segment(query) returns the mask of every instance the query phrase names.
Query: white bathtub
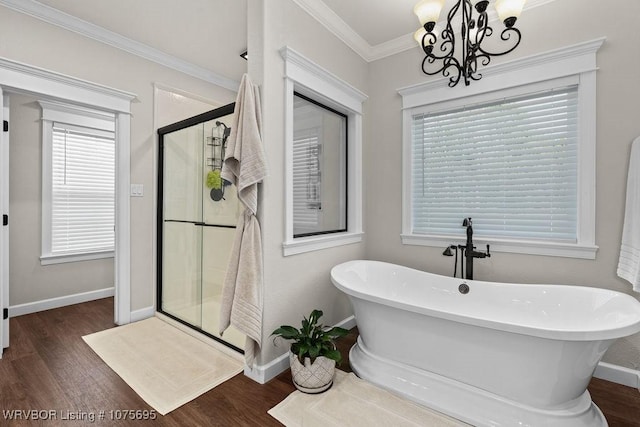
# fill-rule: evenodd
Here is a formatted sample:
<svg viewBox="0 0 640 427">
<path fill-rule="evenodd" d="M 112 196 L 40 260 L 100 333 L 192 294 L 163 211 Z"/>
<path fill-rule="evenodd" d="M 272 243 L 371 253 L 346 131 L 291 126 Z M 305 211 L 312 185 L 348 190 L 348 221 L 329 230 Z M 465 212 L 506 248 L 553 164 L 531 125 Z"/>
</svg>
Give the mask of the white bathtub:
<svg viewBox="0 0 640 427">
<path fill-rule="evenodd" d="M 606 426 L 607 422 L 586 389 L 598 362 L 615 339 L 640 332 L 640 303 L 631 296 L 608 290 L 574 286 L 506 284 L 446 277 L 391 264 L 372 261 L 352 261 L 335 266 L 331 272 L 332 283 L 350 297 L 360 335 L 350 354 L 350 363 L 357 375 L 427 406 L 474 425 L 497 426 Z M 463 295 L 459 290 L 461 283 L 469 286 L 469 292 Z"/>
</svg>

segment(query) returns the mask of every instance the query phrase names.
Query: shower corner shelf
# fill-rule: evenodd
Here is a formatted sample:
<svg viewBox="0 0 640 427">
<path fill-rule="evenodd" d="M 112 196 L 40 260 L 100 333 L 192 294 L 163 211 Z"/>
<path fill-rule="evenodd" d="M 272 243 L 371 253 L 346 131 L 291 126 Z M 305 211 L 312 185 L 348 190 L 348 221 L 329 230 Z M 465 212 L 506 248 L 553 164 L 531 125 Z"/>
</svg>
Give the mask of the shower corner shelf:
<svg viewBox="0 0 640 427">
<path fill-rule="evenodd" d="M 224 145 L 223 144 L 223 138 L 217 137 L 206 136 L 206 143 L 208 146 L 212 146 L 216 147 Z"/>
<path fill-rule="evenodd" d="M 218 159 L 210 158 L 212 157 L 207 157 L 207 166 L 213 169 L 222 169 L 222 160 Z"/>
</svg>

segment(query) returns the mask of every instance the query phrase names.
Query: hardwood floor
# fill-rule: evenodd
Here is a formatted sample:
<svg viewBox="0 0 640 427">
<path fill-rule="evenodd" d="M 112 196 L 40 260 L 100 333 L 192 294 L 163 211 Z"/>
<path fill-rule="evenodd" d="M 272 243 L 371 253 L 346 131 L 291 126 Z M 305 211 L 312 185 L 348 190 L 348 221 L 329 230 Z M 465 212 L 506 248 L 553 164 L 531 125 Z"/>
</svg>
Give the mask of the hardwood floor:
<svg viewBox="0 0 640 427">
<path fill-rule="evenodd" d="M 110 420 L 122 410 L 152 410 L 149 406 L 118 377 L 80 338 L 84 335 L 113 327 L 113 298 L 96 301 L 19 317 L 11 319 L 11 343 L 0 362 L 0 426 L 67 426 L 108 425 L 127 426 L 131 425 L 176 426 L 276 426 L 281 425 L 265 412 L 295 390 L 288 371 L 264 385 L 260 385 L 240 374 L 165 416 L 158 415 L 156 420 Z M 593 399 L 603 411 L 612 427 L 633 426 L 640 427 L 640 394 L 637 390 L 594 378 L 589 387 Z M 23 418 L 32 411 L 54 411 L 56 419 L 42 420 L 18 420 L 10 421 L 5 418 L 8 410 L 15 416 L 18 410 L 28 411 L 21 414 Z M 356 329 L 337 344 L 345 357 L 341 369 L 349 371 L 348 350 L 358 337 Z M 85 418 L 91 415 L 96 417 L 95 423 Z M 104 411 L 104 420 L 99 419 L 100 411 Z M 83 420 L 68 420 L 84 416 Z"/>
</svg>

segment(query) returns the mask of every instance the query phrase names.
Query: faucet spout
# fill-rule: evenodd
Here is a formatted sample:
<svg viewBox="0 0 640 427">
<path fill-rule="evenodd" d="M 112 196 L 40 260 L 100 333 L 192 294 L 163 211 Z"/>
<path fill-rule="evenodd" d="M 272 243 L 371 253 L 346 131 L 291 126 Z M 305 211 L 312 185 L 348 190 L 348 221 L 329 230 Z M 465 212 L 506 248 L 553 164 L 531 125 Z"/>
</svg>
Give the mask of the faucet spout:
<svg viewBox="0 0 640 427">
<path fill-rule="evenodd" d="M 464 255 L 466 262 L 466 279 L 473 280 L 473 258 L 485 258 L 491 256 L 489 250 L 489 245 L 487 245 L 487 253 L 483 252 L 475 251 L 475 247 L 473 244 L 473 235 L 472 218 L 464 218 L 462 226 L 466 228 L 466 236 L 467 234 L 466 244 L 464 247 Z"/>
</svg>

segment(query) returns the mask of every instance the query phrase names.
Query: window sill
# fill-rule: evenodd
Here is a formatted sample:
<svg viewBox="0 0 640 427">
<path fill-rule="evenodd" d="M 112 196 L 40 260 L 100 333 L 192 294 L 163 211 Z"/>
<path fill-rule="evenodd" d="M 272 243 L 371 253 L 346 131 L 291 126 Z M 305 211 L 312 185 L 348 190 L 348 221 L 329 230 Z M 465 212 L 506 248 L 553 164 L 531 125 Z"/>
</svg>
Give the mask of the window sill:
<svg viewBox="0 0 640 427">
<path fill-rule="evenodd" d="M 103 252 L 80 253 L 69 254 L 59 255 L 41 255 L 40 260 L 41 265 L 50 265 L 64 263 L 76 262 L 110 258 L 114 258 L 114 251 L 101 251 Z"/>
<path fill-rule="evenodd" d="M 598 246 L 594 245 L 563 243 L 528 241 L 514 241 L 499 239 L 484 239 L 480 238 L 474 241 L 476 247 L 482 250 L 486 244 L 491 244 L 490 248 L 491 252 L 500 252 L 561 257 L 587 259 L 595 259 Z M 407 245 L 432 246 L 444 248 L 451 244 L 465 244 L 465 239 L 457 237 L 428 235 L 401 234 L 402 244 Z"/>
<path fill-rule="evenodd" d="M 361 242 L 363 234 L 362 232 L 348 232 L 344 233 L 318 236 L 313 236 L 286 241 L 282 244 L 283 248 L 283 255 L 288 256 L 308 252 L 334 247 Z"/>
</svg>

